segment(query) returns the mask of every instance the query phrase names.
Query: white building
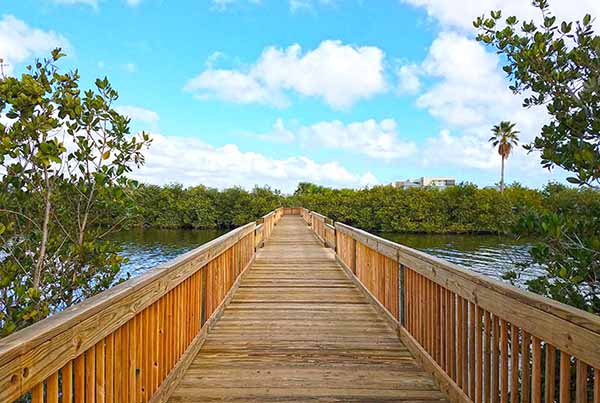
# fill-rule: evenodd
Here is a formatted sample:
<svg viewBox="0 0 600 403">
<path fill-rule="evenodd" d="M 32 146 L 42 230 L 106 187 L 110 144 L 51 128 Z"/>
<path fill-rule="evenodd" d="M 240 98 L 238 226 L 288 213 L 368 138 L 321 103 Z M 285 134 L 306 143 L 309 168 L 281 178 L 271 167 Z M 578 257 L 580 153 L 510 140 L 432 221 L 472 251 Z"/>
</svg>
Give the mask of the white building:
<svg viewBox="0 0 600 403">
<path fill-rule="evenodd" d="M 406 189 L 416 187 L 416 188 L 435 187 L 442 189 L 447 187 L 454 186 L 456 182 L 455 178 L 451 177 L 422 177 L 417 179 L 410 179 L 403 181 L 398 181 L 393 184 L 395 187 L 400 188 Z"/>
</svg>

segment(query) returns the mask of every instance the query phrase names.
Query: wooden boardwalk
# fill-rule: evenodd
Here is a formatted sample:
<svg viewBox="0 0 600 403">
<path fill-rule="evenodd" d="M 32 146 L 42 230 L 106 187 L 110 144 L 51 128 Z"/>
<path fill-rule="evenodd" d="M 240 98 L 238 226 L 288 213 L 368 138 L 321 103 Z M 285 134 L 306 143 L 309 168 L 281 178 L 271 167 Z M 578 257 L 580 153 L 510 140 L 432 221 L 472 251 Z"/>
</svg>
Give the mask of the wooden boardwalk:
<svg viewBox="0 0 600 403">
<path fill-rule="evenodd" d="M 432 377 L 421 368 L 390 326 L 349 279 L 336 261 L 333 251 L 322 246 L 299 216 L 284 216 L 263 248 L 259 250 L 254 264 L 247 272 L 233 298 L 171 396 L 171 402 L 241 401 L 331 401 L 382 402 L 403 401 L 420 402 L 445 401 L 446 397 L 439 389 Z"/>
</svg>

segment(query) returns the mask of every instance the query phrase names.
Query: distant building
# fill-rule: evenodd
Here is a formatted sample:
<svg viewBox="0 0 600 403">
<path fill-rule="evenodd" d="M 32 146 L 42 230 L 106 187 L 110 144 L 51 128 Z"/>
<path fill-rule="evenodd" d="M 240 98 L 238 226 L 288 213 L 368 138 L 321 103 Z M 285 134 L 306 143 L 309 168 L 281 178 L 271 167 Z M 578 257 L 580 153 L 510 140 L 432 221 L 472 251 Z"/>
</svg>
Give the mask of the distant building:
<svg viewBox="0 0 600 403">
<path fill-rule="evenodd" d="M 451 177 L 423 177 L 416 179 L 410 179 L 403 181 L 398 181 L 393 184 L 395 187 L 404 189 L 413 188 L 438 187 L 437 188 L 443 189 L 447 187 L 454 186 L 456 182 L 455 178 Z"/>
</svg>

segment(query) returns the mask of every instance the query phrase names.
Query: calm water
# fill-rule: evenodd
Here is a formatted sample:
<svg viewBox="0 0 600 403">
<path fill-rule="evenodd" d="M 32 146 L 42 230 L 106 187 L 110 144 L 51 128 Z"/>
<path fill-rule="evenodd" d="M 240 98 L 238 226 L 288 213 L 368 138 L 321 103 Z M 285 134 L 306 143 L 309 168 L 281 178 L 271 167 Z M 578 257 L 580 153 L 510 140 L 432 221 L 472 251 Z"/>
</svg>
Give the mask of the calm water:
<svg viewBox="0 0 600 403">
<path fill-rule="evenodd" d="M 132 229 L 134 230 L 122 231 L 113 235 L 112 239 L 122 245 L 123 251 L 121 255 L 129 259 L 129 263 L 123 265 L 123 276 L 129 274 L 133 276 L 152 268 L 179 255 L 197 247 L 218 237 L 228 231 L 222 230 L 172 230 L 150 229 Z"/>
<path fill-rule="evenodd" d="M 425 235 L 382 233 L 382 237 L 414 248 L 489 276 L 499 279 L 504 272 L 514 267 L 517 263 L 530 261 L 528 251 L 531 245 L 531 241 L 517 240 L 511 237 L 482 235 Z M 114 235 L 113 239 L 120 243 L 124 249 L 123 255 L 129 259 L 129 263 L 123 266 L 123 274 L 135 275 L 156 266 L 215 238 L 226 232 L 222 230 L 178 230 L 136 229 L 128 231 L 124 231 Z"/>
<path fill-rule="evenodd" d="M 486 235 L 438 235 L 382 233 L 382 237 L 405 245 L 467 268 L 482 274 L 501 279 L 502 274 L 509 270 L 514 268 L 519 264 L 531 262 L 529 251 L 533 241 L 520 239 L 508 236 Z M 536 270 L 530 267 L 529 274 L 523 273 L 522 280 L 526 280 Z"/>
</svg>

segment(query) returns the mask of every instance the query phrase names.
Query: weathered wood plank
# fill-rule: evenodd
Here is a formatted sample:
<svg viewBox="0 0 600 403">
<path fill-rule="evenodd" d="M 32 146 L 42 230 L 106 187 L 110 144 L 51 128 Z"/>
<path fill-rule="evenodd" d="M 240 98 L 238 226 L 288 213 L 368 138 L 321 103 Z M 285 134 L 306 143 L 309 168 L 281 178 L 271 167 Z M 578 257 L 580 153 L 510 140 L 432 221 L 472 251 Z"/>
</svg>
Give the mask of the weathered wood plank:
<svg viewBox="0 0 600 403">
<path fill-rule="evenodd" d="M 277 225 L 262 249 L 258 251 L 255 262 L 243 279 L 231 302 L 211 331 L 171 396 L 170 401 L 323 401 L 446 401 L 446 395 L 441 392 L 434 378 L 425 371 L 400 340 L 397 334 L 361 293 L 336 262 L 334 253 L 317 240 L 300 216 L 286 216 Z M 382 294 L 388 295 L 389 307 L 397 297 L 398 271 L 380 274 L 374 280 Z M 322 223 L 325 218 L 315 214 L 312 218 Z"/>
</svg>

